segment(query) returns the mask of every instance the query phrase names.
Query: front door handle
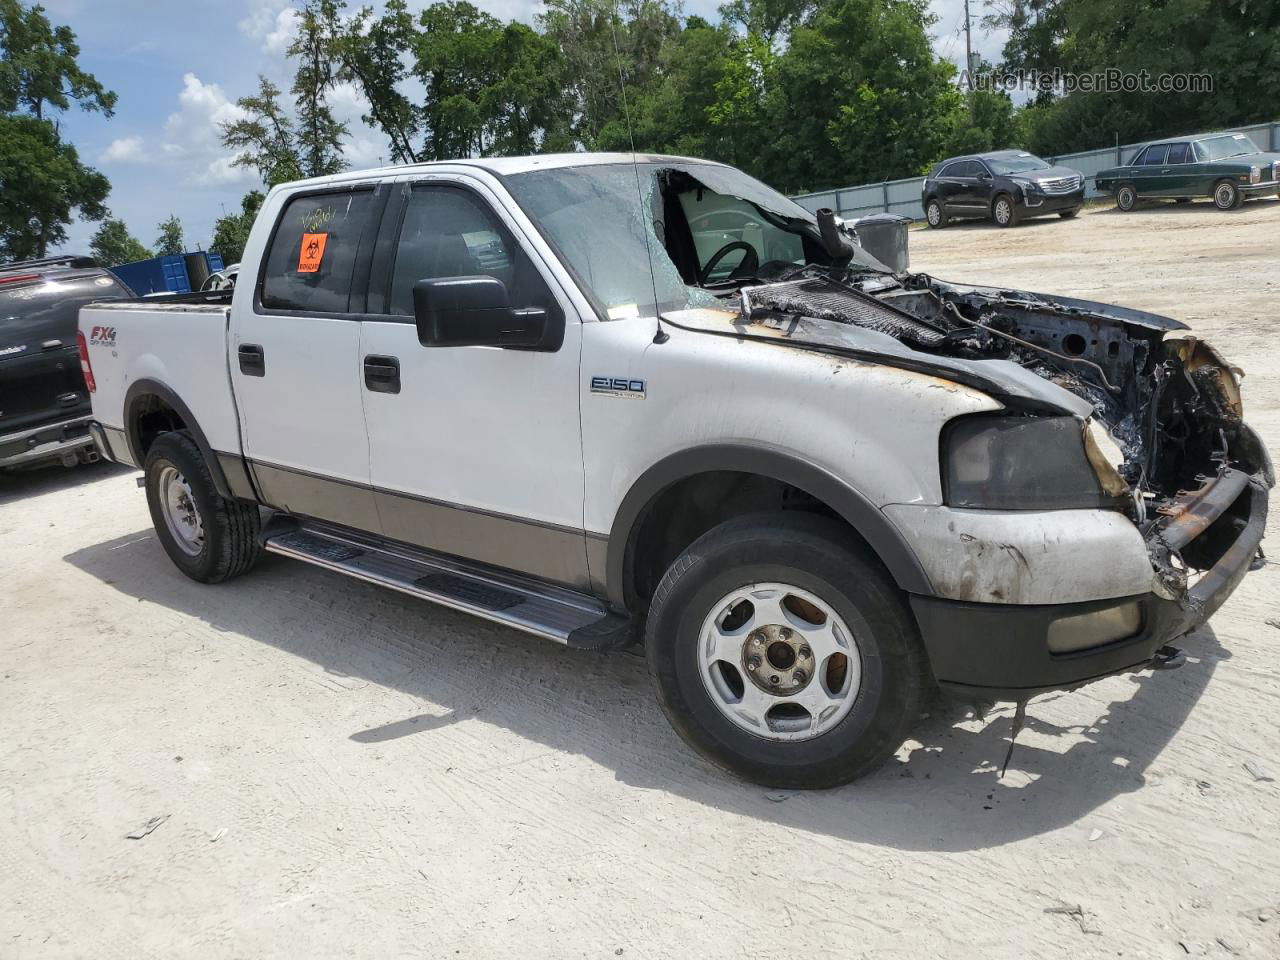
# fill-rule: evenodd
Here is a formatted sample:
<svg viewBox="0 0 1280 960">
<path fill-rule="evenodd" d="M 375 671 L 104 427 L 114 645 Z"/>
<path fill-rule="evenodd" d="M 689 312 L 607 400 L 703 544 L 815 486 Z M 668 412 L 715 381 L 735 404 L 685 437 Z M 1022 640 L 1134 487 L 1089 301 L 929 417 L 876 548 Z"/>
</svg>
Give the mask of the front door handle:
<svg viewBox="0 0 1280 960">
<path fill-rule="evenodd" d="M 398 394 L 401 388 L 400 367 L 398 358 L 392 356 L 378 355 L 367 355 L 364 359 L 364 378 L 367 389 L 374 392 Z"/>
<path fill-rule="evenodd" d="M 265 356 L 263 346 L 255 344 L 241 344 L 238 348 L 238 359 L 240 369 L 243 375 L 258 377 L 265 377 Z"/>
</svg>

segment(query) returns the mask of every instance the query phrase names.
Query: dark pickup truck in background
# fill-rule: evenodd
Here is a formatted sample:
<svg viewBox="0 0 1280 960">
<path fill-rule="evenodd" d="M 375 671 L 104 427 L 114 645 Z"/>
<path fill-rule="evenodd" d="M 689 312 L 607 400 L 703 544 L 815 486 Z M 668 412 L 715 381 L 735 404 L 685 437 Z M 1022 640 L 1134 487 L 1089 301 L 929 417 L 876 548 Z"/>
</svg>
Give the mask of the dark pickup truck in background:
<svg viewBox="0 0 1280 960">
<path fill-rule="evenodd" d="M 55 463 L 70 466 L 99 459 L 87 430 L 91 412 L 77 342 L 77 318 L 80 307 L 96 301 L 133 297 L 133 292 L 89 257 L 61 257 L 0 265 L 0 470 L 27 468 Z"/>
</svg>

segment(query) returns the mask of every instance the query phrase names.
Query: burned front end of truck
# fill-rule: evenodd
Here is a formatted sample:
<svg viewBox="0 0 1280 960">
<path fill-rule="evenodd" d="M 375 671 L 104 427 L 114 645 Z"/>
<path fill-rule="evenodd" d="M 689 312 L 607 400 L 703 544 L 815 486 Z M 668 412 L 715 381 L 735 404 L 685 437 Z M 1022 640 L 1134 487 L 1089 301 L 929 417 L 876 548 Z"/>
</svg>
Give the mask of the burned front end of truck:
<svg viewBox="0 0 1280 960">
<path fill-rule="evenodd" d="M 981 391 L 998 402 L 999 409 L 949 420 L 938 437 L 943 507 L 886 506 L 885 510 L 915 540 L 934 581 L 935 596 L 910 596 L 937 681 L 952 693 L 979 700 L 1024 700 L 1035 693 L 1073 687 L 1125 670 L 1178 665 L 1182 656 L 1172 642 L 1210 617 L 1250 569 L 1262 565 L 1261 544 L 1274 472 L 1267 450 L 1243 418 L 1239 372 L 1176 320 L 1122 307 L 1017 290 L 951 284 L 922 273 L 897 273 L 861 266 L 840 252 L 850 242 L 819 216 L 832 263 L 806 266 L 775 282 L 741 286 L 733 297 L 735 335 L 902 367 Z M 691 311 L 677 321 L 710 332 L 726 332 L 709 311 Z"/>
<path fill-rule="evenodd" d="M 647 156 L 632 163 L 527 173 L 509 179 L 513 193 L 596 297 L 600 318 L 657 316 L 655 346 L 677 330 L 826 355 L 781 394 L 791 406 L 845 403 L 832 374 L 865 366 L 882 390 L 901 392 L 902 425 L 861 424 L 850 400 L 850 434 L 829 433 L 815 457 L 870 479 L 866 499 L 904 545 L 920 575 L 898 580 L 910 603 L 938 683 L 954 693 L 982 700 L 1021 700 L 1042 691 L 1071 688 L 1120 671 L 1180 661 L 1170 643 L 1208 619 L 1260 557 L 1273 471 L 1267 452 L 1242 417 L 1239 372 L 1176 320 L 1135 309 L 1014 289 L 956 284 L 889 266 L 869 254 L 830 210 L 813 214 L 731 167 Z"/>
</svg>

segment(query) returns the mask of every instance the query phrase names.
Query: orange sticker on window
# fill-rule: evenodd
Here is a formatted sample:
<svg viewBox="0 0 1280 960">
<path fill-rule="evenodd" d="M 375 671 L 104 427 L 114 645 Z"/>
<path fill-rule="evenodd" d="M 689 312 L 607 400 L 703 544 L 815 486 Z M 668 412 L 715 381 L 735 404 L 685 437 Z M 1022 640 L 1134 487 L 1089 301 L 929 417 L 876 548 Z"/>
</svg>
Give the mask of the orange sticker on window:
<svg viewBox="0 0 1280 960">
<path fill-rule="evenodd" d="M 328 233 L 303 233 L 297 271 L 301 273 L 310 273 L 317 272 L 321 264 L 327 241 Z"/>
</svg>

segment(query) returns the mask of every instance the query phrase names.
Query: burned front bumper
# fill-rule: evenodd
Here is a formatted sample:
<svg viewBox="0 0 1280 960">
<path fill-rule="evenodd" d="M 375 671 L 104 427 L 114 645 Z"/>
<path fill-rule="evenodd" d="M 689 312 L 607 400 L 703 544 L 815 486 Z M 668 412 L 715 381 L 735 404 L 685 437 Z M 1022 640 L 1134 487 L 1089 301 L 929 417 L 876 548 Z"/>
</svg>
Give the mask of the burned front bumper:
<svg viewBox="0 0 1280 960">
<path fill-rule="evenodd" d="M 1217 611 L 1258 558 L 1267 517 L 1269 474 L 1241 477 L 1229 470 L 1179 514 L 1161 525 L 1160 536 L 1212 561 L 1188 587 L 1175 591 L 1163 586 L 1149 592 L 1095 601 L 1031 604 L 969 602 L 913 595 L 911 601 L 937 682 L 946 691 L 962 697 L 987 700 L 1018 700 L 1052 690 L 1071 689 L 1112 674 L 1145 667 L 1160 647 L 1198 627 Z M 1117 640 L 1063 652 L 1064 626 L 1093 623 L 1135 623 L 1136 632 Z"/>
</svg>

